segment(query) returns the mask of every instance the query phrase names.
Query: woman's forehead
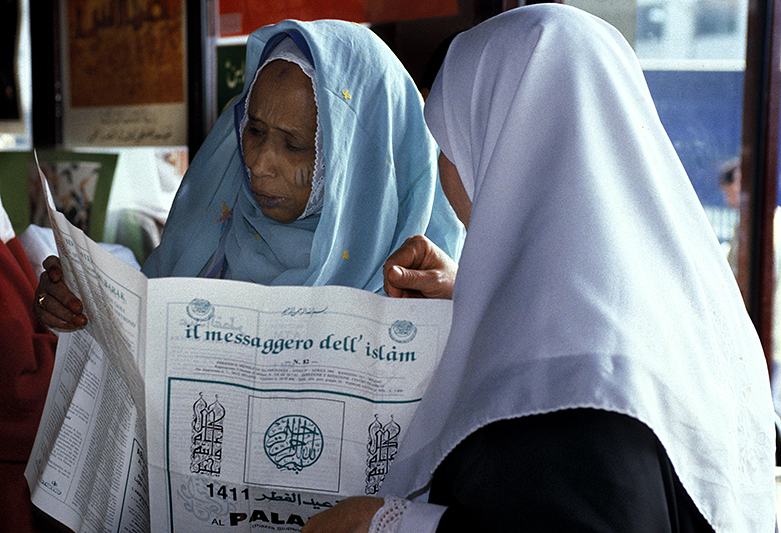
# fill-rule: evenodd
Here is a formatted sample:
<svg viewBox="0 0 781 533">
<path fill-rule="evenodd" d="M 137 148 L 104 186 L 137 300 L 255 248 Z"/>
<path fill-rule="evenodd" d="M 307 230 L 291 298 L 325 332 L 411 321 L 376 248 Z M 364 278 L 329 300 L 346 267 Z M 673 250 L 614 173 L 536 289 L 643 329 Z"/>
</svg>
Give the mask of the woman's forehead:
<svg viewBox="0 0 781 533">
<path fill-rule="evenodd" d="M 316 126 L 316 107 L 311 81 L 297 64 L 279 60 L 268 64 L 260 73 L 253 89 L 248 108 L 248 119 L 256 121 L 262 121 L 271 127 L 282 130 L 286 133 L 303 134 L 312 134 Z"/>
</svg>

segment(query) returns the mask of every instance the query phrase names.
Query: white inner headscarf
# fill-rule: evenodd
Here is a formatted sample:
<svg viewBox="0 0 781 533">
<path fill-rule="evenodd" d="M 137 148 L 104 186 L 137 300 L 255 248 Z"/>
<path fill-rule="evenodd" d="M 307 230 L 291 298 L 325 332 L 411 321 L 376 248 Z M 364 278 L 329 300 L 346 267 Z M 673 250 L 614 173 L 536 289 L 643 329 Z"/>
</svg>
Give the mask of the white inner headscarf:
<svg viewBox="0 0 781 533">
<path fill-rule="evenodd" d="M 275 60 L 284 60 L 298 65 L 311 80 L 314 93 L 315 104 L 317 107 L 317 86 L 314 68 L 291 38 L 287 36 L 276 45 L 267 58 L 256 72 L 247 94 L 251 95 L 252 91 L 260 73 L 266 65 Z M 322 135 L 318 111 L 318 116 L 315 140 L 315 161 L 311 193 L 304 211 L 297 220 L 299 220 L 321 211 L 323 206 L 324 186 L 324 169 L 322 149 Z M 245 112 L 240 125 L 240 137 L 243 142 L 243 134 L 249 118 L 247 111 L 251 98 L 247 98 L 245 102 Z M 246 169 L 249 176 L 250 170 Z"/>
<path fill-rule="evenodd" d="M 455 287 L 453 324 L 443 359 L 407 433 L 382 492 L 407 496 L 425 489 L 435 468 L 463 438 L 494 421 L 572 408 L 596 408 L 629 415 L 648 425 L 660 439 L 685 489 L 715 531 L 774 531 L 774 427 L 768 375 L 761 347 L 728 264 L 673 147 L 660 122 L 635 55 L 618 31 L 604 22 L 573 7 L 545 4 L 511 10 L 459 35 L 452 44 L 426 104 L 426 121 L 445 155 L 454 163 L 474 204 Z"/>
<path fill-rule="evenodd" d="M 9 217 L 0 200 L 0 240 L 5 243 L 15 237 L 15 232 Z"/>
</svg>

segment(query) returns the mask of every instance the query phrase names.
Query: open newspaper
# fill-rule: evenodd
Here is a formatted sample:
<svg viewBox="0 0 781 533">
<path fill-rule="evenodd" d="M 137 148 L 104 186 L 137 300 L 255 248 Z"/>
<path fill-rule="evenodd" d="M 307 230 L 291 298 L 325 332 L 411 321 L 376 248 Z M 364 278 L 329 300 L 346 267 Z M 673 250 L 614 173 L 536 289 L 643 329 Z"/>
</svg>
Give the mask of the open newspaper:
<svg viewBox="0 0 781 533">
<path fill-rule="evenodd" d="M 449 329 L 452 309 L 449 301 L 392 299 L 359 290 L 337 287 L 267 287 L 243 282 L 188 278 L 150 279 L 109 254 L 66 221 L 49 200 L 50 215 L 67 284 L 82 298 L 90 324 L 80 332 L 61 334 L 47 403 L 26 474 L 34 504 L 76 532 L 299 531 L 307 519 L 349 495 L 376 494 L 391 464 L 397 447 L 439 360 Z"/>
</svg>

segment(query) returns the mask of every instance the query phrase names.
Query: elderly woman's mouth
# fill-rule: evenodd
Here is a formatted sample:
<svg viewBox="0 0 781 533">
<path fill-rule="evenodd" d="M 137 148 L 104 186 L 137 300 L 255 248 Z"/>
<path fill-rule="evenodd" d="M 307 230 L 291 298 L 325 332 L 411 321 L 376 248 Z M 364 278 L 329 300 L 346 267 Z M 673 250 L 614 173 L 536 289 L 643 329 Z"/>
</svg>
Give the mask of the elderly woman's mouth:
<svg viewBox="0 0 781 533">
<path fill-rule="evenodd" d="M 271 208 L 279 206 L 283 202 L 284 198 L 282 197 L 254 193 L 253 195 L 258 205 L 262 208 Z"/>
</svg>

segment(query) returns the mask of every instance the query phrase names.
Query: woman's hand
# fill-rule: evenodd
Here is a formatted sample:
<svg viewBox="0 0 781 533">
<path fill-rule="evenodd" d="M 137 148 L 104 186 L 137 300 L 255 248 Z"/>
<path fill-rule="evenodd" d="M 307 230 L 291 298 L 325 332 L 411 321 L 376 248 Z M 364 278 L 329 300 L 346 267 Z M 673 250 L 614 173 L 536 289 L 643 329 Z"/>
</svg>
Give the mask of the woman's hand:
<svg viewBox="0 0 781 533">
<path fill-rule="evenodd" d="M 82 328 L 87 324 L 87 318 L 83 313 L 83 304 L 71 291 L 64 282 L 59 258 L 55 256 L 48 256 L 43 263 L 45 270 L 41 275 L 33 304 L 33 311 L 37 318 L 45 325 L 54 329 L 70 331 Z"/>
<path fill-rule="evenodd" d="M 451 299 L 458 265 L 444 252 L 425 236 L 418 235 L 409 238 L 388 258 L 383 267 L 384 283 L 384 290 L 389 297 L 415 298 L 430 298 Z"/>
<path fill-rule="evenodd" d="M 382 506 L 385 501 L 381 498 L 364 496 L 347 498 L 332 508 L 317 514 L 310 518 L 302 529 L 302 533 L 367 533 L 374 515 Z"/>
</svg>

